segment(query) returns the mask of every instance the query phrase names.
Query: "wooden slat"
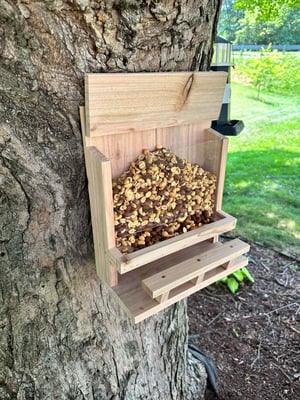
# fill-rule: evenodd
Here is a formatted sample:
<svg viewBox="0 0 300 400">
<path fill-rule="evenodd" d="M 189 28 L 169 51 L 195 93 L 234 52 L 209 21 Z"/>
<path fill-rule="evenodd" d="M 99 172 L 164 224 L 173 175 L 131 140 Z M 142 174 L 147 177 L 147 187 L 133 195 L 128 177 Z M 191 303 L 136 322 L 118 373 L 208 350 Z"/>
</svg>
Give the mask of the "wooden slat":
<svg viewBox="0 0 300 400">
<path fill-rule="evenodd" d="M 214 236 L 231 230 L 235 227 L 236 219 L 228 214 L 223 212 L 219 212 L 215 215 L 219 215 L 220 219 L 216 221 L 189 232 L 177 236 L 129 254 L 124 255 L 120 258 L 118 252 L 112 251 L 110 255 L 111 262 L 112 262 L 121 274 L 126 273 L 141 266 L 149 263 L 169 255 L 169 258 L 172 258 L 172 254 L 182 249 L 188 248 L 198 243 L 214 237 Z"/>
<path fill-rule="evenodd" d="M 226 168 L 226 164 L 228 148 L 228 139 L 223 136 L 219 143 L 221 147 L 219 152 L 212 153 L 213 154 L 218 157 L 216 162 L 213 163 L 215 169 L 214 171 L 212 166 L 211 170 L 208 166 L 208 170 L 216 174 L 217 178 L 217 182 L 215 196 L 215 204 L 214 206 L 216 210 L 221 210 L 222 206 L 223 194 Z M 211 129 L 206 130 L 212 133 L 217 133 Z M 212 148 L 208 151 L 211 155 Z"/>
<path fill-rule="evenodd" d="M 226 243 L 221 246 L 187 259 L 163 271 L 143 280 L 142 284 L 145 290 L 154 298 L 158 297 L 180 285 L 197 277 L 216 267 L 226 263 L 235 258 L 245 253 L 249 250 L 249 245 L 246 244 L 238 239 Z"/>
<path fill-rule="evenodd" d="M 153 315 L 180 300 L 215 282 L 225 276 L 247 265 L 249 260 L 243 256 L 239 256 L 234 260 L 230 267 L 226 270 L 221 266 L 205 273 L 205 278 L 199 285 L 195 285 L 190 281 L 170 291 L 168 299 L 164 302 L 160 303 L 155 299 L 152 299 L 141 286 L 141 281 L 145 276 L 149 276 L 153 273 L 151 264 L 147 266 L 142 267 L 139 269 L 120 276 L 119 284 L 113 288 L 112 292 L 120 305 L 132 319 L 136 323 L 140 322 L 152 315 Z"/>
<path fill-rule="evenodd" d="M 198 285 L 199 284 L 204 280 L 205 274 L 204 272 L 203 274 L 202 274 L 191 280 L 191 281 L 194 285 Z"/>
<path fill-rule="evenodd" d="M 114 241 L 113 210 L 112 190 L 107 190 L 111 185 L 111 176 L 110 163 L 96 148 L 87 148 L 87 156 L 90 167 L 89 178 L 89 188 L 91 188 L 92 199 L 91 202 L 91 212 L 93 224 L 93 229 L 94 245 L 96 257 L 96 267 L 99 276 L 111 285 L 115 284 L 116 275 L 114 272 L 112 277 L 112 272 L 108 262 L 108 249 L 115 245 Z"/>
<path fill-rule="evenodd" d="M 88 180 L 89 184 L 89 195 L 90 201 L 92 222 L 94 246 L 95 252 L 96 268 L 98 276 L 111 286 L 117 285 L 117 272 L 115 268 L 109 265 L 108 258 L 109 257 L 108 250 L 115 246 L 114 239 L 114 226 L 112 190 L 111 169 L 110 161 L 94 147 L 90 147 L 84 146 Z M 81 107 L 81 121 L 84 139 L 85 133 L 84 109 Z"/>
<path fill-rule="evenodd" d="M 225 85 L 228 73 L 222 72 L 167 72 L 165 73 L 140 73 L 120 74 L 116 73 L 110 74 L 87 74 L 85 84 L 86 91 L 85 95 L 87 123 L 87 136 L 95 136 L 112 135 L 129 132 L 160 128 L 171 126 L 189 124 L 209 120 L 217 119 L 221 108 Z"/>
</svg>

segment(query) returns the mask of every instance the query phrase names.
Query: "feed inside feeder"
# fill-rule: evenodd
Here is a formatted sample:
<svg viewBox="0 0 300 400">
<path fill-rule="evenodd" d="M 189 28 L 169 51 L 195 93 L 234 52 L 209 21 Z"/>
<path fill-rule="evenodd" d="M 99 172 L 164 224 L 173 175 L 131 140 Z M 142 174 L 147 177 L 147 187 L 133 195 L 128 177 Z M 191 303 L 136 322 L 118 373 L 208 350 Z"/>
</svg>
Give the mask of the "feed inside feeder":
<svg viewBox="0 0 300 400">
<path fill-rule="evenodd" d="M 114 215 L 116 238 L 116 246 L 124 253 L 129 253 L 181 234 L 195 229 L 214 220 L 214 204 L 217 175 L 205 170 L 196 163 L 192 164 L 186 160 L 175 155 L 172 151 L 157 145 L 155 152 L 144 149 L 135 162 L 131 162 L 129 168 L 121 174 L 118 178 L 113 180 L 113 193 Z"/>
</svg>

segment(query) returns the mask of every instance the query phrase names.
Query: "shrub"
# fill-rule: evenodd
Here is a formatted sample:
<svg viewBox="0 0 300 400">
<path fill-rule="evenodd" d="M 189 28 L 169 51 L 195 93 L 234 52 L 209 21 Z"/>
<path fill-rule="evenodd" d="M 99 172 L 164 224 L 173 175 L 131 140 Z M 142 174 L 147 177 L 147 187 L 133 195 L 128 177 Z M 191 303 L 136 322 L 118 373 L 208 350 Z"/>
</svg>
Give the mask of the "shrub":
<svg viewBox="0 0 300 400">
<path fill-rule="evenodd" d="M 257 97 L 259 100 L 262 89 L 272 92 L 276 92 L 292 95 L 300 95 L 300 77 L 299 73 L 300 65 L 300 59 L 297 55 L 280 52 L 276 50 L 271 51 L 270 46 L 267 48 L 262 48 L 258 54 L 249 57 L 243 56 L 239 57 L 236 61 L 236 73 L 239 79 L 245 83 L 256 88 L 257 92 Z"/>
</svg>

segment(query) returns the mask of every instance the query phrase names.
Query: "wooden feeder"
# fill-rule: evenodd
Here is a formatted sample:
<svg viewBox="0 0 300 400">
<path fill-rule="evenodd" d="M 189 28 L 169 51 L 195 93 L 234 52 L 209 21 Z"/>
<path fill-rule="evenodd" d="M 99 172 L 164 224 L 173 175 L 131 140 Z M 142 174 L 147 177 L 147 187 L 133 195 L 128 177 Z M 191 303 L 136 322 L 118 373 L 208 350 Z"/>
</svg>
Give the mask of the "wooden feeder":
<svg viewBox="0 0 300 400">
<path fill-rule="evenodd" d="M 250 250 L 248 245 L 237 239 L 221 244 L 218 239 L 219 234 L 232 230 L 236 222 L 235 218 L 221 211 L 227 149 L 227 138 L 210 128 L 211 121 L 218 117 L 222 102 L 227 76 L 225 72 L 171 72 L 173 73 L 87 74 L 85 81 L 85 107 L 81 107 L 81 117 L 87 174 L 88 178 L 96 264 L 97 272 L 102 281 L 110 287 L 112 293 L 127 313 L 136 323 L 150 316 L 240 268 L 247 265 L 247 258 L 242 255 Z M 179 157 L 199 165 L 217 176 L 217 186 L 215 194 L 214 222 L 208 224 L 129 254 L 122 254 L 115 244 L 114 215 L 112 189 L 112 178 L 118 177 L 145 149 L 154 150 L 158 144 L 169 149 Z"/>
</svg>

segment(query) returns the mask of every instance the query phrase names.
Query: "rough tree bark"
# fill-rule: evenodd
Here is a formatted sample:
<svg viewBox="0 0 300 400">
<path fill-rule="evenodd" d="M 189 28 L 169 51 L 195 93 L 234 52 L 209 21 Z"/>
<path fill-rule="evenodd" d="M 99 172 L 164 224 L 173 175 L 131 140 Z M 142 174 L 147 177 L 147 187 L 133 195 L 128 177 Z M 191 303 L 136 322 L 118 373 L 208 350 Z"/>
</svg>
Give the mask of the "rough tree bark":
<svg viewBox="0 0 300 400">
<path fill-rule="evenodd" d="M 221 0 L 146 1 L 136 0 L 125 1 L 61 0 L 0 0 L 0 155 L 0 399 L 104 399 L 182 399 L 192 395 L 185 394 L 187 326 L 186 305 L 183 301 L 136 326 L 131 323 L 96 276 L 93 258 L 90 216 L 78 108 L 83 102 L 83 77 L 85 72 L 207 70 L 212 54 L 212 46 Z"/>
</svg>

